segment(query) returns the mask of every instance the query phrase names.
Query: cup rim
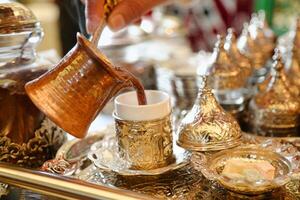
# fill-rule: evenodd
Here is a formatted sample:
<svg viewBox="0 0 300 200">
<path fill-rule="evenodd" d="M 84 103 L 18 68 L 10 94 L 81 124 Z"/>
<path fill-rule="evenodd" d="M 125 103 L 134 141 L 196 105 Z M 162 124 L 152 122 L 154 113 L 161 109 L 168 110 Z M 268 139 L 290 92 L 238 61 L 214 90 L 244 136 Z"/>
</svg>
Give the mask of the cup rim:
<svg viewBox="0 0 300 200">
<path fill-rule="evenodd" d="M 166 92 L 158 90 L 145 90 L 145 92 L 150 92 L 159 93 L 163 94 L 166 98 L 163 100 L 157 103 L 152 104 L 140 105 L 132 105 L 123 103 L 117 100 L 120 98 L 131 93 L 136 93 L 136 91 L 132 91 L 124 93 L 121 94 L 116 97 L 114 101 L 115 101 L 115 104 L 117 104 L 121 106 L 124 106 L 134 108 L 138 108 L 153 107 L 161 105 L 169 101 L 170 100 L 170 96 Z"/>
<path fill-rule="evenodd" d="M 145 121 L 159 119 L 164 117 L 169 114 L 172 110 L 171 106 L 170 97 L 168 93 L 162 91 L 156 90 L 145 90 L 146 95 L 148 98 L 148 103 L 150 99 L 153 103 L 144 105 L 140 105 L 132 98 L 136 98 L 136 91 L 127 92 L 116 97 L 114 103 L 115 111 L 115 116 L 123 120 L 138 121 Z M 127 95 L 128 99 L 126 100 Z"/>
</svg>

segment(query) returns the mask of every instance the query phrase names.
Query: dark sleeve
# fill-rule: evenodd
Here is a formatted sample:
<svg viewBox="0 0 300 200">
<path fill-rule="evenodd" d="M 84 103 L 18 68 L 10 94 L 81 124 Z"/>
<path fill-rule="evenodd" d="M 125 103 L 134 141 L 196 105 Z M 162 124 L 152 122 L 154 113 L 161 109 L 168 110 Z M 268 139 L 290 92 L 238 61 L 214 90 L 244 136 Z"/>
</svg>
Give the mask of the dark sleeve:
<svg viewBox="0 0 300 200">
<path fill-rule="evenodd" d="M 68 13 L 68 14 L 74 22 L 75 23 L 77 23 L 79 27 L 81 33 L 85 35 L 86 37 L 90 37 L 89 36 L 87 33 L 85 23 L 85 15 L 84 13 L 85 7 L 81 1 L 79 0 L 60 0 L 58 1 L 61 7 L 62 5 L 64 8 Z"/>
</svg>

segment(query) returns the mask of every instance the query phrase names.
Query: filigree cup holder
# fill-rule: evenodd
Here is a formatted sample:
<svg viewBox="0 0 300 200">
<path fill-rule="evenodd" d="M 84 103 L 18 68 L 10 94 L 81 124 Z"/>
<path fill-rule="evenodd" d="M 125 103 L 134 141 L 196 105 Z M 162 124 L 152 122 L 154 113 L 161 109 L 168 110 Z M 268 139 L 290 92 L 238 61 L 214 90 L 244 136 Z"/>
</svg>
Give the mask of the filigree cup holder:
<svg viewBox="0 0 300 200">
<path fill-rule="evenodd" d="M 186 163 L 185 154 L 184 149 L 178 150 L 178 146 L 174 152 L 173 138 L 172 134 L 173 130 L 171 120 L 171 108 L 169 95 L 163 92 L 147 90 L 146 93 L 148 105 L 138 105 L 135 92 L 130 92 L 119 95 L 115 100 L 115 110 L 113 115 L 115 119 L 115 136 L 108 139 L 108 140 L 99 142 L 91 151 L 88 156 L 94 163 L 99 168 L 116 172 L 122 175 L 153 175 L 162 173 L 180 167 Z"/>
<path fill-rule="evenodd" d="M 172 146 L 172 136 L 171 132 L 172 130 L 170 118 L 170 115 L 166 116 L 163 118 L 155 120 L 143 121 L 135 121 L 123 120 L 114 115 L 115 120 L 117 141 L 119 149 L 119 153 L 121 153 L 121 157 L 126 157 L 130 160 L 131 164 L 131 169 L 151 169 L 160 168 L 168 165 L 174 161 Z"/>
</svg>

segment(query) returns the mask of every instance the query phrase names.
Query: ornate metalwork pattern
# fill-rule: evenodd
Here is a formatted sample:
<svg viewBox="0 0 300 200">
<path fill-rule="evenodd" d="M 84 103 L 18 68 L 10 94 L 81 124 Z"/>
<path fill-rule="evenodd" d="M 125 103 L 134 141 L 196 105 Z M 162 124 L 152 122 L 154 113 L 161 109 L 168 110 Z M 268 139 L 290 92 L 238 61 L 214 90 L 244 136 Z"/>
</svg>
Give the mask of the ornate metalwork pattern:
<svg viewBox="0 0 300 200">
<path fill-rule="evenodd" d="M 229 28 L 228 31 L 228 35 L 227 33 L 226 40 L 224 46 L 224 48 L 228 51 L 229 55 L 234 61 L 238 63 L 238 64 L 241 68 L 243 76 L 243 78 L 246 84 L 248 78 L 252 75 L 253 71 L 251 64 L 250 59 L 248 58 L 240 52 L 237 46 L 237 42 L 236 37 L 232 28 Z"/>
<path fill-rule="evenodd" d="M 9 192 L 9 186 L 6 184 L 0 183 L 0 198 L 7 195 Z"/>
<path fill-rule="evenodd" d="M 0 25 L 0 33 L 3 34 L 21 32 L 21 31 L 30 30 L 34 29 L 37 26 L 39 26 L 39 23 L 33 13 L 27 8 L 23 5 L 19 3 L 15 2 L 4 2 L 6 3 L 1 2 L 0 9 L 1 16 Z"/>
<path fill-rule="evenodd" d="M 242 71 L 240 67 L 237 63 L 237 60 L 233 60 L 229 55 L 224 48 L 224 39 L 222 36 L 218 36 L 218 40 L 216 43 L 213 55 L 212 55 L 215 60 L 214 61 L 209 69 L 208 68 L 210 77 L 209 82 L 210 87 L 211 87 L 218 90 L 235 89 L 243 88 L 245 86 L 245 82 L 240 80 L 242 76 Z"/>
<path fill-rule="evenodd" d="M 284 63 L 278 49 L 275 49 L 275 55 L 273 56 L 274 60 L 275 60 L 271 69 L 264 81 L 262 83 L 258 84 L 258 89 L 261 93 L 262 92 L 266 91 L 271 83 L 272 77 L 277 76 L 275 75 L 280 76 L 286 86 L 295 97 L 298 97 L 300 93 L 300 91 L 297 85 L 293 82 L 293 78 L 289 79 L 285 71 Z M 300 71 L 300 66 L 298 66 L 299 68 Z M 295 72 L 294 72 L 295 74 L 297 73 Z"/>
<path fill-rule="evenodd" d="M 249 122 L 251 126 L 251 131 L 261 134 L 265 135 L 271 133 L 287 132 L 290 128 L 291 131 L 299 126 L 299 115 L 300 107 L 299 100 L 295 97 L 295 93 L 291 91 L 292 87 L 290 87 L 285 75 L 281 71 L 283 67 L 281 59 L 278 50 L 275 57 L 273 73 L 269 83 L 267 87 L 262 87 L 264 90 L 254 96 L 250 102 L 249 107 Z"/>
<path fill-rule="evenodd" d="M 243 30 L 238 40 L 238 46 L 242 53 L 243 54 L 248 57 L 251 61 L 251 64 L 253 68 L 257 70 L 261 68 L 262 68 L 266 61 L 266 57 L 265 59 L 263 52 L 261 50 L 261 46 L 257 46 L 257 45 L 253 39 L 251 38 L 249 30 L 249 25 L 246 23 L 245 22 Z"/>
<path fill-rule="evenodd" d="M 40 77 L 29 82 L 25 86 L 26 92 L 34 104 L 50 119 L 65 131 L 77 137 L 81 138 L 86 135 L 90 125 L 97 115 L 103 108 L 110 99 L 122 89 L 130 87 L 135 87 L 138 93 L 143 97 L 143 88 L 139 81 L 132 75 L 124 69 L 114 67 L 102 53 L 90 42 L 78 33 L 77 38 L 77 44 L 54 68 Z"/>
<path fill-rule="evenodd" d="M 49 119 L 45 119 L 41 124 L 41 127 L 35 131 L 35 137 L 29 140 L 27 143 L 19 144 L 12 142 L 10 138 L 4 136 L 0 138 L 0 161 L 5 162 L 13 163 L 18 165 L 23 166 L 34 168 L 41 166 L 45 161 L 54 157 L 57 149 L 62 145 L 65 140 L 65 132 L 60 129 L 53 123 Z"/>
<path fill-rule="evenodd" d="M 294 180 L 277 190 L 260 195 L 251 196 L 243 195 L 231 192 L 225 189 L 215 182 L 205 179 L 199 171 L 193 167 L 198 164 L 192 158 L 191 164 L 185 165 L 180 168 L 157 175 L 146 176 L 142 175 L 126 176 L 110 171 L 99 169 L 92 164 L 85 168 L 80 170 L 75 176 L 76 178 L 97 184 L 101 184 L 133 191 L 140 193 L 149 195 L 155 198 L 162 199 L 173 199 L 202 200 L 255 200 L 293 200 L 300 199 L 300 180 Z M 300 166 L 300 138 L 269 138 L 256 136 L 248 134 L 243 134 L 241 145 L 250 145 L 248 144 L 260 145 L 265 148 L 281 154 L 290 159 L 293 158 L 293 163 Z M 109 127 L 105 132 L 113 134 L 113 127 Z"/>
<path fill-rule="evenodd" d="M 291 65 L 288 71 L 288 75 L 293 84 L 294 84 L 298 87 L 300 87 L 300 60 L 299 62 L 300 56 L 300 52 L 299 48 L 300 44 L 300 18 L 298 18 L 297 21 L 295 33 L 295 37 L 293 43 L 292 54 L 292 58 Z"/>
<path fill-rule="evenodd" d="M 219 150 L 224 149 L 238 145 L 241 135 L 241 131 L 239 126 L 236 120 L 228 113 L 223 110 L 216 100 L 210 89 L 208 88 L 206 79 L 204 76 L 203 88 L 199 90 L 198 96 L 194 106 L 191 110 L 182 121 L 178 128 L 178 145 L 184 148 L 191 150 L 202 151 Z"/>
<path fill-rule="evenodd" d="M 176 199 L 199 200 L 240 200 L 244 199 L 251 200 L 267 200 L 271 199 L 278 200 L 293 200 L 297 199 L 297 191 L 299 195 L 299 189 L 297 185 L 299 186 L 299 181 L 290 182 L 287 186 L 274 191 L 260 195 L 254 196 L 250 196 L 233 193 L 223 188 L 215 182 L 209 181 L 202 176 L 199 172 L 189 165 L 178 170 L 163 174 L 159 176 L 142 176 L 126 177 L 101 171 L 94 171 L 94 174 L 87 179 L 87 181 L 98 184 L 104 184 L 128 190 L 131 190 L 139 193 L 146 194 L 158 199 Z"/>
<path fill-rule="evenodd" d="M 64 175 L 73 174 L 73 173 L 75 170 L 76 164 L 74 163 L 72 164 L 64 159 L 63 157 L 59 157 L 61 158 L 56 158 L 52 160 L 46 161 L 41 168 L 41 170 L 56 174 Z"/>
<path fill-rule="evenodd" d="M 160 175 L 150 176 L 122 176 L 116 173 L 100 170 L 91 166 L 88 170 L 81 172 L 85 175 L 83 180 L 98 184 L 103 184 L 134 191 L 139 193 L 146 194 L 158 199 L 169 199 L 206 200 L 267 200 L 271 199 L 276 200 L 293 200 L 300 199 L 300 180 L 295 180 L 290 182 L 286 185 L 274 191 L 259 195 L 251 196 L 243 195 L 231 192 L 225 189 L 215 182 L 205 179 L 200 172 L 196 170 L 193 166 L 195 164 L 192 159 L 192 165 L 188 165 L 176 170 L 171 171 Z M 282 153 L 287 156 L 292 155 L 296 158 L 300 151 L 300 140 L 291 138 L 285 139 L 272 139 L 245 134 L 242 140 L 242 145 L 251 144 L 264 144 L 265 149 L 274 149 L 274 151 Z"/>
<path fill-rule="evenodd" d="M 235 148 L 222 151 L 215 153 L 207 154 L 195 153 L 192 157 L 192 163 L 194 163 L 194 167 L 200 171 L 206 178 L 212 181 L 216 181 L 225 188 L 229 190 L 240 194 L 255 195 L 263 194 L 274 190 L 279 188 L 289 182 L 295 171 L 295 175 L 297 176 L 297 171 L 298 165 L 292 166 L 291 162 L 282 155 L 273 152 L 274 149 L 266 150 L 266 148 L 262 148 L 263 144 L 261 145 L 245 145 Z M 275 174 L 274 179 L 270 180 L 266 180 L 261 177 L 256 177 L 256 179 L 249 179 L 245 180 L 241 179 L 231 178 L 223 175 L 223 171 L 226 166 L 227 161 L 231 159 L 250 160 L 260 160 L 266 161 L 272 164 L 275 169 Z"/>
<path fill-rule="evenodd" d="M 128 121 L 119 119 L 115 116 L 116 128 L 116 133 L 118 140 L 120 151 L 124 156 L 128 157 L 131 163 L 132 169 L 153 169 L 162 167 L 166 166 L 174 161 L 173 155 L 172 140 L 172 129 L 170 115 L 169 115 L 161 119 L 149 121 Z"/>
</svg>

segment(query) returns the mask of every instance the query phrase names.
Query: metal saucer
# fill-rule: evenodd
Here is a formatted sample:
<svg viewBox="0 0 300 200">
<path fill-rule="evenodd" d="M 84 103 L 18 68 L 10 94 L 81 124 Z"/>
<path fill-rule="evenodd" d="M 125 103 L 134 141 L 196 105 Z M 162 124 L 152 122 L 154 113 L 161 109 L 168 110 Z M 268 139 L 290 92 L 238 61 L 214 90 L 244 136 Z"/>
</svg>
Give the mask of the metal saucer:
<svg viewBox="0 0 300 200">
<path fill-rule="evenodd" d="M 173 150 L 174 162 L 164 167 L 155 169 L 147 170 L 142 170 L 130 169 L 130 161 L 127 161 L 119 155 L 119 149 L 118 151 L 117 141 L 116 137 L 112 136 L 112 137 L 102 140 L 92 145 L 91 150 L 88 154 L 88 157 L 94 164 L 98 169 L 110 172 L 114 172 L 120 175 L 125 176 L 134 176 L 143 175 L 147 176 L 163 174 L 164 173 L 181 168 L 189 163 L 190 157 L 190 153 L 179 147 L 175 144 L 173 144 Z"/>
</svg>

